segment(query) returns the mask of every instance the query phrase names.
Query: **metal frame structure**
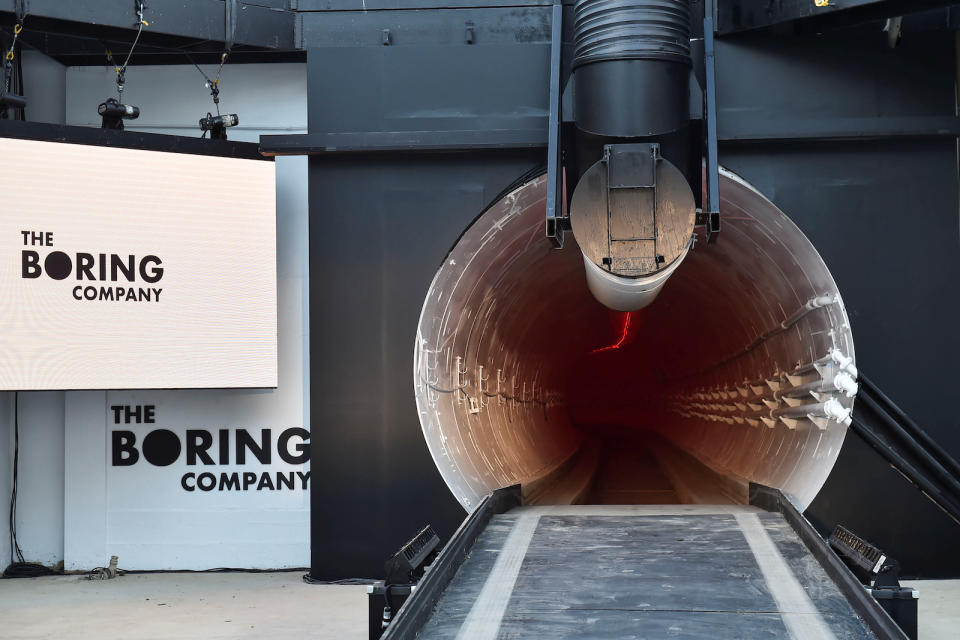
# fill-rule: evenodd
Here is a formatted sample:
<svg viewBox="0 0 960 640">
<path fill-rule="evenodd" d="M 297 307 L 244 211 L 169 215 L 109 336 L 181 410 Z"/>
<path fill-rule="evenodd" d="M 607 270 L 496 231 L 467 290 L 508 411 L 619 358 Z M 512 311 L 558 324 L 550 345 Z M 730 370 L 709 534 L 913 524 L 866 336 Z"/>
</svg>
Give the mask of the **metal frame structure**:
<svg viewBox="0 0 960 640">
<path fill-rule="evenodd" d="M 562 95 L 561 86 L 562 80 L 561 57 L 563 30 L 563 9 L 561 0 L 554 0 L 551 17 L 550 79 L 547 165 L 546 234 L 558 248 L 563 246 L 565 231 L 570 228 L 569 218 L 565 215 L 561 132 L 562 112 Z"/>
<path fill-rule="evenodd" d="M 416 153 L 441 153 L 491 151 L 517 149 L 546 149 L 548 145 L 544 130 L 509 130 L 505 129 L 485 131 L 468 130 L 454 131 L 392 131 L 275 135 L 261 136 L 260 143 L 261 153 L 270 156 L 297 155 L 346 155 L 401 152 Z"/>
<path fill-rule="evenodd" d="M 416 638 L 476 541 L 493 516 L 520 505 L 520 486 L 514 486 L 495 491 L 487 496 L 466 519 L 441 552 L 436 562 L 400 609 L 392 622 L 381 637 L 384 640 L 404 640 Z M 749 489 L 749 503 L 764 510 L 781 514 L 851 605 L 880 640 L 907 640 L 907 637 L 890 616 L 863 586 L 851 570 L 847 567 L 808 521 L 781 491 L 762 485 L 751 483 Z"/>
<path fill-rule="evenodd" d="M 714 12 L 714 0 L 704 0 L 704 19 L 703 23 L 705 72 L 704 101 L 705 140 L 706 154 L 705 171 L 707 179 L 701 218 L 698 222 L 704 225 L 707 241 L 712 241 L 720 230 L 719 193 L 719 160 L 717 126 L 715 43 Z"/>
<path fill-rule="evenodd" d="M 765 0 L 738 0 L 718 3 L 717 28 L 721 35 L 788 25 L 809 31 L 833 28 L 896 17 L 958 4 L 949 0 L 842 0 L 838 1 L 820 0 L 778 0 L 772 3 Z"/>
<path fill-rule="evenodd" d="M 262 155 L 257 144 L 230 140 L 208 140 L 192 137 L 76 126 L 67 126 L 26 121 L 0 120 L 0 138 L 9 138 L 47 142 L 54 142 L 189 154 L 247 159 L 263 161 L 273 161 L 273 159 Z"/>
<path fill-rule="evenodd" d="M 290 0 L 194 0 L 187 2 L 172 0 L 151 0 L 146 4 L 144 16 L 148 23 L 142 35 L 137 61 L 169 61 L 171 53 L 192 53 L 205 62 L 206 57 L 236 48 L 239 55 L 248 57 L 255 53 L 292 54 L 302 59 L 298 16 Z M 51 56 L 73 64 L 103 64 L 105 43 L 132 41 L 132 32 L 137 28 L 137 3 L 130 0 L 99 0 L 95 2 L 64 2 L 60 0 L 0 0 L 0 27 L 16 18 L 25 19 L 24 41 Z"/>
</svg>

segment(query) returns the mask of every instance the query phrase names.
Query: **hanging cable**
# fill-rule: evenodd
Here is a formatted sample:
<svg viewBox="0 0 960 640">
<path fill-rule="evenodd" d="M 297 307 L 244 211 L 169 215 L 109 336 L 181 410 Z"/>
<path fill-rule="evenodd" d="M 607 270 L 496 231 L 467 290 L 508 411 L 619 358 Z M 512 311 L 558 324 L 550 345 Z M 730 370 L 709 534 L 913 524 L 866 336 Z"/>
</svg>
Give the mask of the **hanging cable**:
<svg viewBox="0 0 960 640">
<path fill-rule="evenodd" d="M 105 129 L 124 130 L 123 120 L 137 119 L 140 114 L 139 108 L 132 105 L 123 104 L 122 98 L 125 82 L 125 73 L 144 29 L 149 24 L 144 18 L 144 4 L 141 0 L 137 5 L 137 32 L 133 42 L 122 65 L 117 65 L 114 59 L 112 51 L 106 46 L 105 51 L 108 63 L 114 65 L 116 76 L 117 98 L 108 98 L 98 106 L 98 113 L 102 119 L 101 127 Z"/>
<path fill-rule="evenodd" d="M 17 22 L 14 26 L 10 47 L 4 54 L 2 62 L 2 77 L 0 77 L 0 119 L 8 119 L 8 111 L 12 106 L 17 112 L 17 119 L 24 119 L 24 108 L 26 103 L 22 95 L 22 66 L 16 55 L 17 41 L 23 29 L 24 16 L 19 16 Z M 16 82 L 14 76 L 16 65 Z"/>
<path fill-rule="evenodd" d="M 122 103 L 122 94 L 125 82 L 125 73 L 133 53 L 138 43 L 144 27 L 150 25 L 144 18 L 144 4 L 142 1 L 138 3 L 137 16 L 137 25 L 138 29 L 134 40 L 127 55 L 123 65 L 115 67 L 117 90 L 118 96 L 117 101 Z M 108 50 L 108 60 L 112 60 L 112 52 Z"/>
<path fill-rule="evenodd" d="M 184 53 L 188 60 L 192 63 L 205 79 L 205 85 L 210 91 L 215 106 L 216 116 L 209 112 L 199 122 L 202 133 L 201 138 L 205 138 L 207 133 L 211 133 L 211 139 L 227 140 L 226 128 L 238 125 L 239 121 L 237 114 L 222 115 L 219 106 L 220 82 L 222 71 L 230 53 L 229 48 L 222 53 L 219 66 L 214 78 L 210 78 L 188 53 Z"/>
<path fill-rule="evenodd" d="M 55 574 L 54 570 L 39 564 L 26 562 L 17 538 L 16 519 L 18 491 L 19 459 L 19 393 L 14 391 L 14 439 L 13 472 L 9 514 L 10 547 L 11 563 L 4 571 L 3 575 L 9 578 L 32 577 Z"/>
<path fill-rule="evenodd" d="M 218 68 L 217 73 L 213 81 L 209 83 L 211 92 L 218 116 L 220 115 L 219 104 L 219 85 L 222 71 L 229 54 L 226 50 L 222 55 L 220 64 Z"/>
<path fill-rule="evenodd" d="M 184 52 L 185 57 L 189 60 L 205 79 L 204 86 L 209 89 L 216 109 L 217 115 L 220 116 L 219 103 L 219 85 L 222 71 L 229 55 L 229 51 L 224 51 L 221 56 L 220 63 L 214 78 L 212 80 L 188 53 Z"/>
<path fill-rule="evenodd" d="M 4 84 L 3 88 L 5 92 L 9 91 L 9 85 L 11 77 L 10 71 L 16 58 L 16 44 L 23 27 L 22 21 L 14 25 L 12 41 L 10 46 L 4 57 Z"/>
</svg>

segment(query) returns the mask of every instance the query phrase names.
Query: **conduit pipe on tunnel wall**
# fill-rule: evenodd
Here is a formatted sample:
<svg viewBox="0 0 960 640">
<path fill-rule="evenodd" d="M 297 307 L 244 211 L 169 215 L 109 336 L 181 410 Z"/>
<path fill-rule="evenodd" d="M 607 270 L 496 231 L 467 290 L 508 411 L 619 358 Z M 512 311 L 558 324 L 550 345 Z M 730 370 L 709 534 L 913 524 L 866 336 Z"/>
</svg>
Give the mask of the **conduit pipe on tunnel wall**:
<svg viewBox="0 0 960 640">
<path fill-rule="evenodd" d="M 804 509 L 820 489 L 839 453 L 856 389 L 853 340 L 842 300 L 826 265 L 800 230 L 768 200 L 736 175 L 721 173 L 721 211 L 724 216 L 724 236 L 715 244 L 696 243 L 653 305 L 633 313 L 616 313 L 597 303 L 587 289 L 580 250 L 573 242 L 557 251 L 543 235 L 545 177 L 523 185 L 492 206 L 463 234 L 436 274 L 425 299 L 415 344 L 414 389 L 424 435 L 438 469 L 459 501 L 469 509 L 494 488 L 549 481 L 587 445 L 610 434 L 658 434 L 721 475 L 782 488 Z"/>
</svg>

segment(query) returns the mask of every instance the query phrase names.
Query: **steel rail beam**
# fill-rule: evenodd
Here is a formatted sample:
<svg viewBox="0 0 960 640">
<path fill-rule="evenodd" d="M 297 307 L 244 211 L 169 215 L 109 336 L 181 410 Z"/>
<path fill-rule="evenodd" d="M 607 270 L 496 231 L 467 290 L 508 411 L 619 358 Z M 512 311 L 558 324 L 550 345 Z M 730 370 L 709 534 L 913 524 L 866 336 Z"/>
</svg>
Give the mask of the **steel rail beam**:
<svg viewBox="0 0 960 640">
<path fill-rule="evenodd" d="M 911 117 L 901 116 L 848 118 L 832 117 L 808 121 L 792 120 L 788 128 L 784 128 L 781 122 L 772 123 L 756 117 L 748 118 L 720 110 L 718 140 L 723 144 L 777 143 L 832 141 L 867 141 L 896 138 L 954 138 L 960 136 L 960 118 L 953 116 L 923 116 Z"/>
<path fill-rule="evenodd" d="M 899 16 L 957 4 L 956 0 L 825 0 L 819 3 L 812 0 L 778 0 L 774 2 L 767 0 L 718 0 L 717 30 L 720 35 L 767 28 L 792 23 L 816 30 L 840 27 Z"/>
<path fill-rule="evenodd" d="M 853 608 L 863 619 L 878 638 L 885 640 L 907 640 L 907 637 L 890 616 L 870 594 L 797 508 L 780 490 L 751 482 L 749 486 L 749 504 L 759 507 L 769 512 L 780 512 L 785 519 Z"/>
<path fill-rule="evenodd" d="M 520 149 L 547 149 L 547 133 L 545 129 L 494 130 L 373 132 L 306 134 L 260 136 L 261 153 L 268 156 L 299 155 L 352 155 L 370 153 L 409 152 L 429 152 L 438 153 Z"/>
<path fill-rule="evenodd" d="M 275 0 L 193 0 L 186 2 L 179 0 L 150 0 L 145 3 L 145 19 L 150 25 L 144 29 L 144 35 L 158 35 L 251 46 L 274 50 L 297 50 L 295 38 L 296 12 Z M 46 30 L 73 29 L 86 36 L 98 31 L 130 30 L 131 34 L 137 29 L 135 3 L 131 0 L 98 0 L 94 2 L 66 2 L 62 0 L 29 0 L 26 4 L 26 29 Z M 0 0 L 0 20 L 8 13 L 11 21 L 15 16 L 17 0 Z"/>
</svg>

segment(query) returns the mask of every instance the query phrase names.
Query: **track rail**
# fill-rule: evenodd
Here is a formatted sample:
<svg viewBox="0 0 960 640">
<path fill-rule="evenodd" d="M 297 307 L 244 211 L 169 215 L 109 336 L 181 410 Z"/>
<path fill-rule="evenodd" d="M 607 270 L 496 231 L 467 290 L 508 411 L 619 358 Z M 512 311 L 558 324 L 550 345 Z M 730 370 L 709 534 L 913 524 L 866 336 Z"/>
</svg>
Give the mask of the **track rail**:
<svg viewBox="0 0 960 640">
<path fill-rule="evenodd" d="M 415 590 L 400 609 L 393 621 L 381 637 L 381 640 L 412 640 L 430 617 L 437 602 L 471 550 L 477 538 L 487 526 L 493 516 L 507 511 L 521 504 L 521 488 L 519 484 L 497 490 L 483 498 L 479 505 L 467 517 L 451 538 Z"/>
</svg>

